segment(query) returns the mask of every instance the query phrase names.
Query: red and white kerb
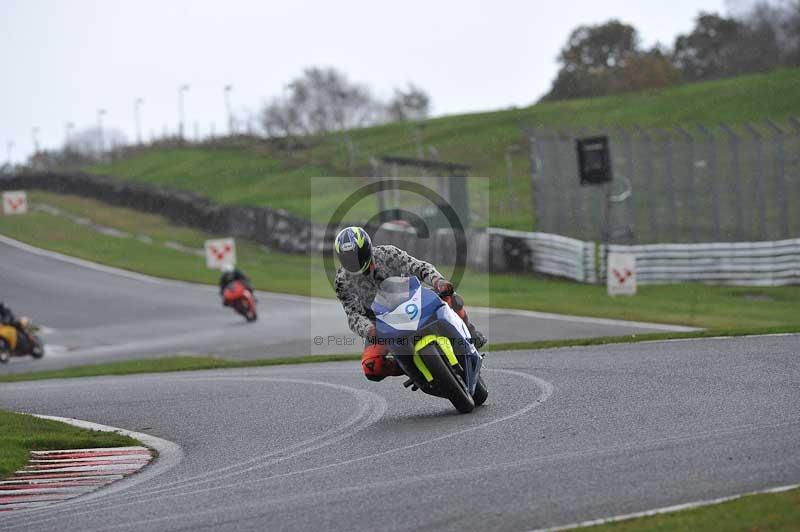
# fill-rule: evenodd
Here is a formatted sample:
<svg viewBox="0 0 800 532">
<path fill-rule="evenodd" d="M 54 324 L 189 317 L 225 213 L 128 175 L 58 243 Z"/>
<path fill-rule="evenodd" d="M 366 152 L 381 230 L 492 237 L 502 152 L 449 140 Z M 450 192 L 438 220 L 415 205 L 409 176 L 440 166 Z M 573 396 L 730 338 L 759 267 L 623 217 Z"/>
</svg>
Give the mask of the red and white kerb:
<svg viewBox="0 0 800 532">
<path fill-rule="evenodd" d="M 39 451 L 32 451 L 28 465 L 10 477 L 0 480 L 0 512 L 39 507 L 73 498 L 93 491 L 136 472 L 149 463 L 153 456 L 149 449 L 139 446 L 126 447 Z"/>
</svg>

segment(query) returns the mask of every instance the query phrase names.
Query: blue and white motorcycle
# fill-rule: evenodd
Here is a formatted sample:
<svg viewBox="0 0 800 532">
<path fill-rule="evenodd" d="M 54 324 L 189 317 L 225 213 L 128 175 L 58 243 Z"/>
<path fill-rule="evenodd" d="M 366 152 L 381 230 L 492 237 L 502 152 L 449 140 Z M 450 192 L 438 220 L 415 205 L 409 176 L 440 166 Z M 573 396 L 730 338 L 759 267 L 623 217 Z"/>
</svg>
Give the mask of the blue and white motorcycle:
<svg viewBox="0 0 800 532">
<path fill-rule="evenodd" d="M 377 341 L 387 346 L 401 368 L 409 378 L 404 385 L 415 390 L 419 389 L 428 394 L 448 399 L 459 412 L 468 413 L 485 402 L 488 392 L 481 376 L 482 357 L 473 344 L 469 331 L 462 319 L 432 290 L 422 286 L 416 277 L 389 277 L 380 284 L 371 308 L 376 316 Z"/>
</svg>

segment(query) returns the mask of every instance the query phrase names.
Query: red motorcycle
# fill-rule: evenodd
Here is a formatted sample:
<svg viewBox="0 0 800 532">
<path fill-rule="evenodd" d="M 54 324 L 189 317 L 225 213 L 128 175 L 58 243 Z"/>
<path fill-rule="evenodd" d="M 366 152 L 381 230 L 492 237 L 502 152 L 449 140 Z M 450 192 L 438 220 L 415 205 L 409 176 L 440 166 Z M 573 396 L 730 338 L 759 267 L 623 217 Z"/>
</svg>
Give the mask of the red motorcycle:
<svg viewBox="0 0 800 532">
<path fill-rule="evenodd" d="M 245 284 L 240 281 L 233 281 L 223 290 L 223 296 L 226 306 L 230 306 L 237 312 L 243 316 L 249 322 L 257 320 L 256 301 L 252 292 Z"/>
</svg>

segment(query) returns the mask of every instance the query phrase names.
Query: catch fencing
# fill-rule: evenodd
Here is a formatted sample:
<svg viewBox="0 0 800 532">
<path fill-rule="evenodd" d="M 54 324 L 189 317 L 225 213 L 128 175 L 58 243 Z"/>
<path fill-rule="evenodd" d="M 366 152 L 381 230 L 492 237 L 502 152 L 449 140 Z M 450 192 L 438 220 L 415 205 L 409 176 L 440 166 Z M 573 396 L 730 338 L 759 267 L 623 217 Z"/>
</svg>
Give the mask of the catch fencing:
<svg viewBox="0 0 800 532">
<path fill-rule="evenodd" d="M 791 119 L 780 124 L 770 120 L 734 126 L 723 125 L 666 128 L 618 127 L 575 130 L 535 128 L 527 129 L 536 225 L 538 230 L 586 240 L 624 244 L 770 241 L 800 237 L 800 119 Z M 610 142 L 614 180 L 608 185 L 580 185 L 575 144 L 576 138 L 607 134 Z"/>
</svg>

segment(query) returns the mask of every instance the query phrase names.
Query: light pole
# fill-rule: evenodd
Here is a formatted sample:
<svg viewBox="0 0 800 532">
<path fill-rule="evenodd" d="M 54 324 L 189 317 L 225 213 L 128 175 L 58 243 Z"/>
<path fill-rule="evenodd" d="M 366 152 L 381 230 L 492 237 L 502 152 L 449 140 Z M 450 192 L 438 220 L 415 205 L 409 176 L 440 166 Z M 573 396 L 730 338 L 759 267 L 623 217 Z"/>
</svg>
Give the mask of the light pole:
<svg viewBox="0 0 800 532">
<path fill-rule="evenodd" d="M 102 118 L 106 113 L 106 109 L 101 108 L 97 110 L 98 134 L 98 156 L 101 162 L 104 158 L 104 152 L 105 148 L 104 139 L 103 123 Z"/>
<path fill-rule="evenodd" d="M 34 146 L 34 154 L 38 154 L 40 150 L 40 148 L 38 136 L 40 130 L 39 127 L 33 127 L 32 130 L 32 138 Z"/>
<path fill-rule="evenodd" d="M 512 160 L 513 154 L 518 152 L 520 149 L 520 145 L 511 145 L 506 150 L 505 156 L 506 168 L 508 207 L 511 211 L 515 205 L 515 196 L 513 192 L 513 164 Z"/>
<path fill-rule="evenodd" d="M 184 140 L 184 93 L 190 89 L 189 84 L 184 84 L 179 87 L 178 91 L 179 109 L 179 138 L 181 142 Z"/>
<path fill-rule="evenodd" d="M 72 132 L 74 129 L 74 123 L 69 121 L 65 123 L 65 147 L 67 150 L 71 147 L 69 146 L 72 136 Z"/>
<path fill-rule="evenodd" d="M 233 116 L 230 99 L 230 94 L 233 89 L 232 85 L 229 84 L 224 87 L 225 104 L 228 117 L 228 123 L 229 135 L 233 136 L 234 132 L 234 127 Z"/>
<path fill-rule="evenodd" d="M 7 153 L 7 163 L 9 170 L 11 169 L 12 161 L 12 150 L 14 146 L 14 142 L 12 141 L 7 141 L 6 145 Z"/>
<path fill-rule="evenodd" d="M 425 122 L 419 121 L 415 124 L 414 130 L 415 136 L 415 142 L 417 154 L 417 158 L 421 160 L 425 159 L 424 155 L 424 151 L 422 141 L 422 134 L 426 126 Z M 428 177 L 424 168 L 420 172 L 423 177 Z M 444 179 L 441 183 L 445 183 Z"/>
<path fill-rule="evenodd" d="M 137 98 L 134 102 L 134 111 L 135 125 L 136 131 L 137 145 L 142 145 L 141 128 L 141 124 L 140 109 L 144 101 L 143 98 Z"/>
<path fill-rule="evenodd" d="M 415 125 L 415 140 L 417 155 L 418 159 L 424 159 L 424 153 L 422 145 L 422 133 L 426 126 L 425 122 L 417 122 Z"/>
</svg>

